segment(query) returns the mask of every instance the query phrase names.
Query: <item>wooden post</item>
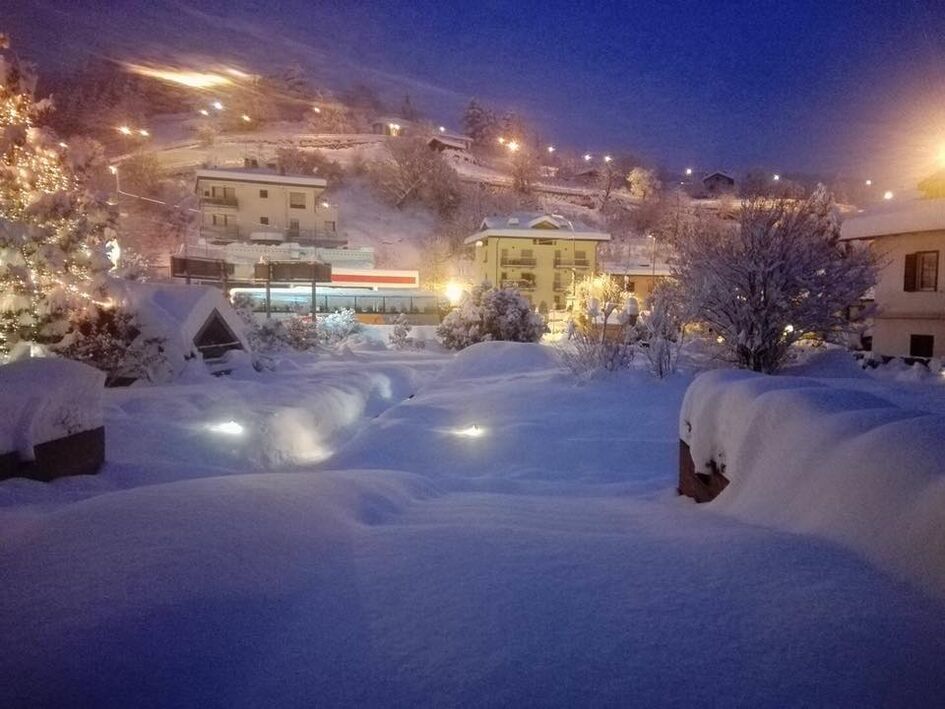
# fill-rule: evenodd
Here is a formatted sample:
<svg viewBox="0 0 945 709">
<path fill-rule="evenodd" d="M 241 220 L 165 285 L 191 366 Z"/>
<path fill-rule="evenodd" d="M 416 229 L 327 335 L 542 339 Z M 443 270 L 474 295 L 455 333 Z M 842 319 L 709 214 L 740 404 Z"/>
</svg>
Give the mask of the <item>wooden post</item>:
<svg viewBox="0 0 945 709">
<path fill-rule="evenodd" d="M 271 290 L 272 270 L 272 266 L 271 262 L 267 262 L 266 279 L 266 289 L 265 293 L 266 307 L 266 318 L 271 319 Z"/>
<path fill-rule="evenodd" d="M 219 261 L 221 281 L 222 281 L 223 291 L 226 298 L 229 299 L 229 285 L 228 280 L 227 265 L 224 259 Z"/>
</svg>

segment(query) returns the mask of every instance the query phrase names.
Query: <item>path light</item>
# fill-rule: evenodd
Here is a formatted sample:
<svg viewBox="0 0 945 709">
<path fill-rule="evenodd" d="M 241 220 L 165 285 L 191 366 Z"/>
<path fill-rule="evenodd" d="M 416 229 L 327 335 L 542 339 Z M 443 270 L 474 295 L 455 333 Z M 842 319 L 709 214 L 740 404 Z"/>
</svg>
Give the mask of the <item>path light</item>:
<svg viewBox="0 0 945 709">
<path fill-rule="evenodd" d="M 883 196 L 884 200 L 892 200 L 894 197 L 894 193 L 891 191 L 886 190 Z"/>
<path fill-rule="evenodd" d="M 63 142 L 60 142 L 58 143 L 59 147 L 60 147 L 64 149 L 68 148 L 68 147 L 67 143 Z"/>
<path fill-rule="evenodd" d="M 245 113 L 241 115 L 241 120 L 245 122 L 251 122 L 251 119 L 249 115 Z"/>
<path fill-rule="evenodd" d="M 209 116 L 209 111 L 206 109 L 199 109 L 198 113 L 203 116 Z"/>
<path fill-rule="evenodd" d="M 241 435 L 244 431 L 244 427 L 239 423 L 233 420 L 207 425 L 207 429 L 212 432 L 233 436 Z"/>
<path fill-rule="evenodd" d="M 138 132 L 142 137 L 150 137 L 150 134 L 148 130 L 144 129 L 139 129 Z"/>
<path fill-rule="evenodd" d="M 792 324 L 789 324 L 785 326 L 784 331 L 787 335 L 793 333 L 795 328 Z"/>
<path fill-rule="evenodd" d="M 477 424 L 475 424 L 462 428 L 453 430 L 453 434 L 461 437 L 476 438 L 483 436 L 485 432 L 485 430 Z"/>
<path fill-rule="evenodd" d="M 865 181 L 865 185 L 869 187 L 870 186 L 872 186 L 872 180 L 870 179 L 866 179 Z"/>
<path fill-rule="evenodd" d="M 119 132 L 124 135 L 131 135 L 132 131 L 130 127 L 126 125 L 122 125 L 117 128 L 118 132 Z"/>
<path fill-rule="evenodd" d="M 213 108 L 219 111 L 223 110 L 224 106 L 221 101 L 217 100 L 211 104 Z"/>
</svg>

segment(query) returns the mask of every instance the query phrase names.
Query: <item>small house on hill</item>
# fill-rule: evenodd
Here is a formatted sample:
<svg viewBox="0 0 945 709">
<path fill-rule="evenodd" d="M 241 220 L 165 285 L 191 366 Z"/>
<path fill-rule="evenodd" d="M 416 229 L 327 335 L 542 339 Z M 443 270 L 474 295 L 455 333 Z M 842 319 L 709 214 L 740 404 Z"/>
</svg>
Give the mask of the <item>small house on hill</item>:
<svg viewBox="0 0 945 709">
<path fill-rule="evenodd" d="M 438 152 L 449 150 L 460 152 L 464 152 L 468 151 L 473 140 L 467 136 L 463 136 L 449 133 L 442 132 L 433 135 L 428 139 L 427 143 L 430 148 Z"/>
<path fill-rule="evenodd" d="M 250 351 L 243 322 L 221 290 L 208 286 L 123 282 L 115 287 L 117 300 L 134 313 L 143 337 L 163 339 L 164 353 L 174 374 L 179 374 L 192 359 L 212 364 L 222 361 L 231 350 Z"/>
<path fill-rule="evenodd" d="M 735 192 L 736 186 L 736 182 L 733 177 L 723 172 L 717 171 L 709 174 L 702 178 L 702 184 L 705 194 L 709 196 L 718 196 L 724 194 L 731 194 Z"/>
</svg>

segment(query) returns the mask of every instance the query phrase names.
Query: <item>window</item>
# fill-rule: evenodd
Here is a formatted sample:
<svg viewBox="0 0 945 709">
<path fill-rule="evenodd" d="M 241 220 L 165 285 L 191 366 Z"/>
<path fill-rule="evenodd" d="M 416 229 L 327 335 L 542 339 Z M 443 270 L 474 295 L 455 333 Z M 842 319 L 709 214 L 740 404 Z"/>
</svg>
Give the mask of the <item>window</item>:
<svg viewBox="0 0 945 709">
<path fill-rule="evenodd" d="M 324 227 L 326 231 L 331 232 L 336 232 L 336 225 L 335 221 L 327 220 L 324 223 Z"/>
<path fill-rule="evenodd" d="M 534 245 L 549 246 L 554 245 L 555 241 L 552 239 L 534 239 L 533 242 Z"/>
<path fill-rule="evenodd" d="M 297 235 L 299 232 L 300 224 L 298 219 L 290 219 L 288 228 L 289 232 L 293 233 Z"/>
<path fill-rule="evenodd" d="M 211 216 L 212 224 L 215 226 L 224 226 L 228 225 L 229 221 L 229 215 L 223 214 L 212 214 Z"/>
<path fill-rule="evenodd" d="M 904 282 L 903 288 L 906 292 L 923 291 L 936 291 L 938 276 L 938 251 L 925 251 L 905 255 Z"/>
<path fill-rule="evenodd" d="M 630 293 L 635 293 L 635 282 L 631 280 L 625 280 L 625 290 Z"/>
<path fill-rule="evenodd" d="M 269 218 L 264 216 L 265 217 L 260 217 L 260 224 L 263 225 L 269 225 Z"/>
<path fill-rule="evenodd" d="M 268 198 L 268 190 L 266 189 L 260 189 L 259 192 L 259 197 L 262 198 Z"/>
<path fill-rule="evenodd" d="M 910 357 L 916 357 L 929 358 L 933 357 L 934 343 L 934 335 L 914 334 L 910 336 Z"/>
<path fill-rule="evenodd" d="M 300 192 L 289 192 L 289 204 L 290 208 L 298 208 L 305 209 L 305 194 Z"/>
</svg>

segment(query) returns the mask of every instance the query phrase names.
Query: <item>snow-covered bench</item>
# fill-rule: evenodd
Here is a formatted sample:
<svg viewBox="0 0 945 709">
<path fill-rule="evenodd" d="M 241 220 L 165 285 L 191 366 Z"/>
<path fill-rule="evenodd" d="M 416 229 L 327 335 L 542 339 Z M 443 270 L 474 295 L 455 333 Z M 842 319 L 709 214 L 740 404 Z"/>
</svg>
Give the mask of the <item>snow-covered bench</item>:
<svg viewBox="0 0 945 709">
<path fill-rule="evenodd" d="M 104 433 L 102 403 L 105 374 L 87 365 L 66 359 L 39 358 L 20 360 L 0 367 L 0 479 L 11 477 L 28 477 L 41 480 L 48 480 L 67 475 L 96 473 L 104 460 Z"/>
</svg>

